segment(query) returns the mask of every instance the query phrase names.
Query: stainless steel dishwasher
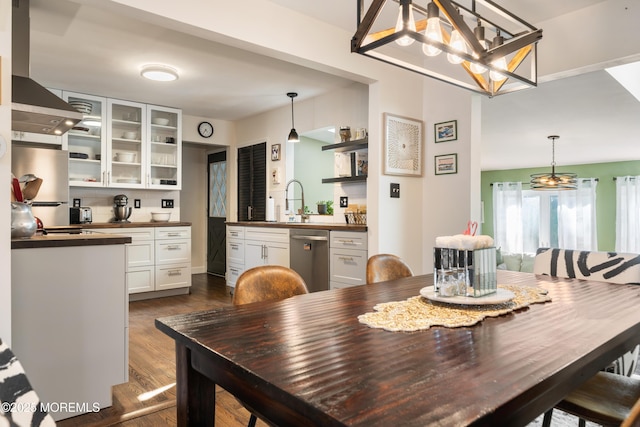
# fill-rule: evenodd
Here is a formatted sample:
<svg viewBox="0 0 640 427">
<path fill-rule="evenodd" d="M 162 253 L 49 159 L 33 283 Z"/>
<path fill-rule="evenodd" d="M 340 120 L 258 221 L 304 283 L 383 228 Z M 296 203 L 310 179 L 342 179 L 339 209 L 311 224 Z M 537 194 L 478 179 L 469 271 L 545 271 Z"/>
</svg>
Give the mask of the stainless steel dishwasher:
<svg viewBox="0 0 640 427">
<path fill-rule="evenodd" d="M 310 293 L 329 289 L 329 231 L 325 230 L 299 229 L 290 229 L 290 267 L 302 276 Z"/>
</svg>

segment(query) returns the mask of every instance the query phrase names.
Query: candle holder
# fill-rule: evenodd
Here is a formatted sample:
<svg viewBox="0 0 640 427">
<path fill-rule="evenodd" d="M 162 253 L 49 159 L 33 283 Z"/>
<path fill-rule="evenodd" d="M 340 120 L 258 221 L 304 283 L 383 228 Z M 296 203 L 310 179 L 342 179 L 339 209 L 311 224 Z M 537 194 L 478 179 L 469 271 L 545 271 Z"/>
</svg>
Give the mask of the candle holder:
<svg viewBox="0 0 640 427">
<path fill-rule="evenodd" d="M 438 295 L 447 297 L 456 296 L 480 297 L 492 294 L 497 292 L 496 251 L 495 247 L 470 250 L 434 247 L 434 290 Z"/>
</svg>

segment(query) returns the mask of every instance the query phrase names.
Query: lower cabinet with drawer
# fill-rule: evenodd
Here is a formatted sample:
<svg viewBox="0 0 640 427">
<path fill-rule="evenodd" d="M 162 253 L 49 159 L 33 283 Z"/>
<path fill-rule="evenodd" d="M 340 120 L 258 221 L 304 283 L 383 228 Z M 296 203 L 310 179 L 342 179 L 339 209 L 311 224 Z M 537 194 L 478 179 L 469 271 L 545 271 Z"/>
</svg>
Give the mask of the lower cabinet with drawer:
<svg viewBox="0 0 640 427">
<path fill-rule="evenodd" d="M 365 284 L 366 282 L 366 266 L 368 258 L 367 239 L 367 232 L 355 232 L 331 231 L 330 236 L 330 289 L 335 289 Z"/>
<path fill-rule="evenodd" d="M 125 235 L 131 237 L 132 242 L 126 245 L 126 279 L 130 300 L 137 300 L 188 293 L 191 285 L 191 227 L 185 226 L 178 227 L 153 227 L 97 229 L 93 232 Z"/>
<path fill-rule="evenodd" d="M 226 280 L 227 286 L 234 287 L 238 277 L 246 270 L 261 265 L 281 265 L 289 268 L 289 228 L 249 227 L 228 225 L 226 234 L 227 268 Z"/>
</svg>

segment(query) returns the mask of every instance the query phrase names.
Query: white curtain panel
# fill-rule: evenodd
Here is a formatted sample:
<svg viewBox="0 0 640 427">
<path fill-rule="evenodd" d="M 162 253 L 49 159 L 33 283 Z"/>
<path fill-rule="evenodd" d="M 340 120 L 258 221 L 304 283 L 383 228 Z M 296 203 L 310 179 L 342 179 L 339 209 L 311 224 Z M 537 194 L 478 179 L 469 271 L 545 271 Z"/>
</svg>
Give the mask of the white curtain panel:
<svg viewBox="0 0 640 427">
<path fill-rule="evenodd" d="M 523 252 L 522 199 L 522 182 L 498 182 L 493 184 L 493 202 L 494 224 L 494 238 L 495 246 L 502 249 L 503 252 L 519 253 Z"/>
<path fill-rule="evenodd" d="M 616 241 L 615 248 L 617 252 L 621 252 L 640 253 L 640 226 L 639 222 L 640 204 L 640 176 L 624 176 L 622 177 L 616 177 Z"/>
<path fill-rule="evenodd" d="M 596 210 L 596 196 L 597 178 L 579 178 L 576 191 L 558 191 L 558 244 L 560 248 L 587 251 L 597 251 L 597 233 Z"/>
</svg>

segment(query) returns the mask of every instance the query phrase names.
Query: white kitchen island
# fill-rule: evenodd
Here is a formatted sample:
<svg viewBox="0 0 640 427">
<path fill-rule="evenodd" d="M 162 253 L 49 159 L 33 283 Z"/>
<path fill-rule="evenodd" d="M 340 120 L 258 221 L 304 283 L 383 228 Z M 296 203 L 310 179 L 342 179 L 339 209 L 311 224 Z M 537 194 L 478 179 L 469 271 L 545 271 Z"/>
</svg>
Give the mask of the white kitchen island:
<svg viewBox="0 0 640 427">
<path fill-rule="evenodd" d="M 101 236 L 79 234 L 39 236 L 27 240 L 12 240 L 12 348 L 22 364 L 33 387 L 56 421 L 113 405 L 111 386 L 128 381 L 128 294 L 125 281 L 125 243 L 130 243 L 131 239 L 123 236 Z"/>
</svg>

